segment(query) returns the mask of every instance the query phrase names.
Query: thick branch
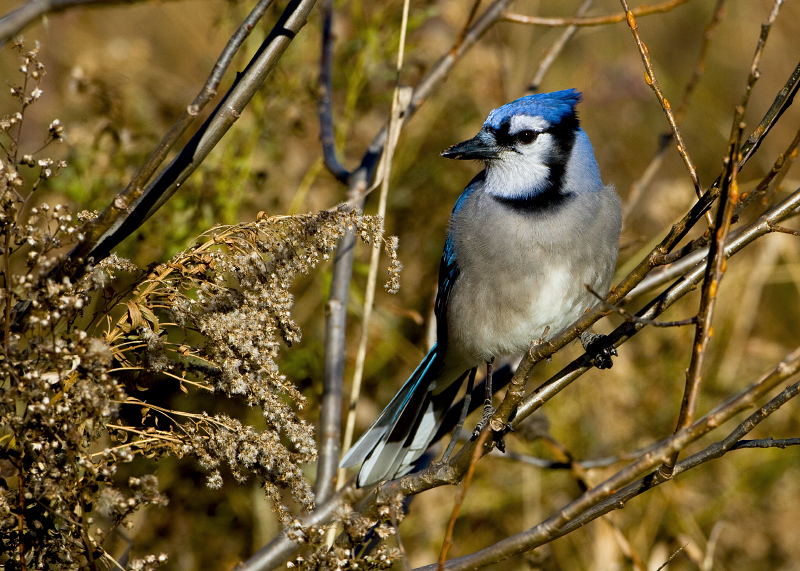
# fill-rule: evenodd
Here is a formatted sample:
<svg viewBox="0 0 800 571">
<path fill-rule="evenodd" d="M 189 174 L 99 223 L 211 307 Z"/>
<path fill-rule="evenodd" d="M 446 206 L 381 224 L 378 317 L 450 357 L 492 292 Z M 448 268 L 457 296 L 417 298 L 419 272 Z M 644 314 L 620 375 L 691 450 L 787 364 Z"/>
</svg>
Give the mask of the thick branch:
<svg viewBox="0 0 800 571">
<path fill-rule="evenodd" d="M 88 259 L 93 258 L 95 263 L 107 256 L 114 247 L 137 228 L 178 189 L 206 157 L 238 118 L 244 108 L 269 74 L 294 37 L 304 25 L 315 0 L 292 0 L 288 5 L 254 57 L 209 118 L 176 157 L 147 188 L 131 185 L 115 197 L 112 203 L 95 219 L 82 230 L 86 238 L 72 250 L 61 264 L 49 276 L 59 282 L 63 276 L 75 276 L 82 272 Z M 221 58 L 222 65 L 231 56 L 227 47 Z M 220 70 L 216 67 L 210 80 L 212 85 Z M 262 2 L 256 10 L 265 9 L 269 2 Z M 168 137 L 175 136 L 175 126 Z M 193 112 L 191 106 L 187 111 L 190 116 Z"/>
</svg>

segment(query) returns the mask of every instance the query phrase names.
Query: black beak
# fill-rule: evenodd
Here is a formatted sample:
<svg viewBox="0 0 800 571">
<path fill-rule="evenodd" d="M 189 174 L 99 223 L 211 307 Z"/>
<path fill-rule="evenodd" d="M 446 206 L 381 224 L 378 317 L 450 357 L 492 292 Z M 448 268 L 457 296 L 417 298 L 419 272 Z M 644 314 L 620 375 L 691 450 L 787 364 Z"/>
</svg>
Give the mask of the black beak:
<svg viewBox="0 0 800 571">
<path fill-rule="evenodd" d="M 441 156 L 454 159 L 463 160 L 483 160 L 499 158 L 498 149 L 492 140 L 490 136 L 485 135 L 481 132 L 473 138 L 449 147 L 441 152 Z"/>
</svg>

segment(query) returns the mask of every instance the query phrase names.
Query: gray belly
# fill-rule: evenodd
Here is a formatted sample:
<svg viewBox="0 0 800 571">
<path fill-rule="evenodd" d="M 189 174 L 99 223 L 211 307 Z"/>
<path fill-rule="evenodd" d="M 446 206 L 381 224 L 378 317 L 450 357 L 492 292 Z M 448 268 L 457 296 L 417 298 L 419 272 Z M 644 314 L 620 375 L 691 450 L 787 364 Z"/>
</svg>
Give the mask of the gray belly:
<svg viewBox="0 0 800 571">
<path fill-rule="evenodd" d="M 448 352 L 457 352 L 463 360 L 473 366 L 498 356 L 522 354 L 529 349 L 532 341 L 540 339 L 548 327 L 547 337 L 553 337 L 569 326 L 597 302 L 586 286 L 605 294 L 613 274 L 617 251 L 618 217 L 614 236 L 614 218 L 603 224 L 586 212 L 564 212 L 539 218 L 511 213 L 505 207 L 497 206 L 491 198 L 477 194 L 452 218 L 451 227 L 460 274 L 452 289 L 448 305 Z"/>
</svg>

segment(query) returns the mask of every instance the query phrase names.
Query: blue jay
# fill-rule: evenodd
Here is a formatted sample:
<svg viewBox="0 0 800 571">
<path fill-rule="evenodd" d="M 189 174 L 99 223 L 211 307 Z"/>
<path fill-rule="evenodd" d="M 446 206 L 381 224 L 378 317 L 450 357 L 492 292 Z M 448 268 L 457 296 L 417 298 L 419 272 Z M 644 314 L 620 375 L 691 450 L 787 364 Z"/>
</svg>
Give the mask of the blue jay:
<svg viewBox="0 0 800 571">
<path fill-rule="evenodd" d="M 474 368 L 501 356 L 525 354 L 534 339 L 557 336 L 597 302 L 586 285 L 601 293 L 607 293 L 616 263 L 621 225 L 620 201 L 612 185 L 604 187 L 588 136 L 580 127 L 575 107 L 581 99 L 581 94 L 573 89 L 522 97 L 491 112 L 476 137 L 445 149 L 441 155 L 447 158 L 482 161 L 485 167 L 467 186 L 454 206 L 440 267 L 435 313 L 437 318 L 437 342 L 375 422 L 341 460 L 342 468 L 362 463 L 357 485 L 364 486 L 408 473 L 430 443 L 465 379 Z M 595 359 L 596 366 L 610 367 L 613 348 Z M 598 336 L 590 333 L 581 337 L 585 348 L 591 351 Z"/>
</svg>

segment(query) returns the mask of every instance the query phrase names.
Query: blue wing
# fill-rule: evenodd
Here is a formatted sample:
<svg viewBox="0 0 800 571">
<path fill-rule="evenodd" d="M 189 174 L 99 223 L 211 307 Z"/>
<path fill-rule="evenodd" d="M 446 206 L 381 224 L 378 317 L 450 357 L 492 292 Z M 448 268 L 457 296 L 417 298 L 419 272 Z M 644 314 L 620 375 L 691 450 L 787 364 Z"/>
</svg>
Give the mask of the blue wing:
<svg viewBox="0 0 800 571">
<path fill-rule="evenodd" d="M 438 342 L 441 347 L 446 348 L 447 336 L 447 305 L 451 291 L 460 273 L 457 260 L 452 234 L 448 233 L 440 264 L 438 290 L 434 309 L 437 320 L 437 332 Z M 466 200 L 485 179 L 485 170 L 474 177 L 457 200 L 453 209 L 454 213 L 460 209 Z"/>
</svg>

